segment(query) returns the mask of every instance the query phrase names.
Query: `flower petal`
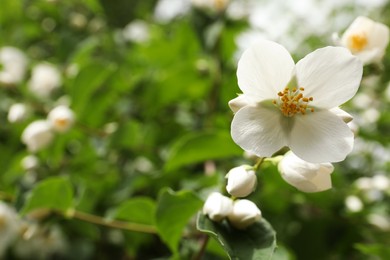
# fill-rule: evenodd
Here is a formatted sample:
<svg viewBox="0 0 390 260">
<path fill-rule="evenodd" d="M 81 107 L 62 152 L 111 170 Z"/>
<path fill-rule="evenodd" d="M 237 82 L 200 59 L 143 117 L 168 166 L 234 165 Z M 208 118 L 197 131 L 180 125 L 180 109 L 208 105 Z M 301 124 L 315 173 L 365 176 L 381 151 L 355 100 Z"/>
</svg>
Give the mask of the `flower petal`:
<svg viewBox="0 0 390 260">
<path fill-rule="evenodd" d="M 361 81 L 363 68 L 361 61 L 350 53 L 346 48 L 340 47 L 332 47 L 328 46 L 317 50 L 309 54 L 297 63 L 296 72 L 298 85 L 305 88 L 305 96 L 314 98 L 311 104 L 316 107 L 329 109 L 341 105 L 353 97 L 357 91 Z"/>
<path fill-rule="evenodd" d="M 341 118 L 345 123 L 348 123 L 352 121 L 353 120 L 353 116 L 348 113 L 340 108 L 339 107 L 335 107 L 329 110 L 329 111 Z"/>
<path fill-rule="evenodd" d="M 228 104 L 233 113 L 235 113 L 240 109 L 245 106 L 250 105 L 251 105 L 250 100 L 245 94 L 240 94 L 239 96 L 229 101 Z"/>
<path fill-rule="evenodd" d="M 277 43 L 269 41 L 263 40 L 257 42 L 244 52 L 239 61 L 237 71 L 238 84 L 243 93 L 255 102 L 260 102 L 269 99 L 273 99 L 277 97 L 277 93 L 285 87 L 291 79 L 294 71 L 295 64 L 290 54 L 284 47 Z"/>
<path fill-rule="evenodd" d="M 291 131 L 289 146 L 292 151 L 303 160 L 313 163 L 336 162 L 344 160 L 353 147 L 354 136 L 352 132 L 342 119 L 327 110 L 324 110 L 295 117 L 295 123 Z"/>
<path fill-rule="evenodd" d="M 250 106 L 247 106 L 240 109 L 234 116 L 231 127 L 231 134 L 234 141 L 243 149 L 248 152 L 255 154 L 260 157 L 270 157 L 277 151 L 287 144 L 287 139 L 280 120 L 285 119 L 277 109 L 270 109 L 259 106 L 254 107 Z"/>
</svg>

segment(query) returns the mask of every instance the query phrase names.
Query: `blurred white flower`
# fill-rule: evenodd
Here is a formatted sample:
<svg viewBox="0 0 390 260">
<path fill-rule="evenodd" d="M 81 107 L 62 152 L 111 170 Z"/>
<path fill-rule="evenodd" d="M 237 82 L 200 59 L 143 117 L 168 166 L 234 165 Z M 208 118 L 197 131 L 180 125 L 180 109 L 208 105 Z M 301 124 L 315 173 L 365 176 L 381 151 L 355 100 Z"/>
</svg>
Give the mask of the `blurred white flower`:
<svg viewBox="0 0 390 260">
<path fill-rule="evenodd" d="M 36 96 L 45 98 L 49 96 L 52 91 L 60 87 L 62 83 L 61 75 L 58 69 L 52 64 L 46 63 L 42 63 L 35 66 L 32 71 L 32 75 L 30 81 L 28 82 L 28 86 L 31 92 L 35 94 Z"/>
<path fill-rule="evenodd" d="M 208 11 L 219 12 L 224 11 L 227 7 L 230 1 L 231 0 L 191 0 L 191 3 L 194 7 Z"/>
<path fill-rule="evenodd" d="M 3 259 L 3 257 L 9 247 L 13 242 L 17 236 L 19 229 L 20 225 L 20 221 L 17 214 L 14 209 L 9 206 L 1 201 L 0 202 L 0 259 Z"/>
<path fill-rule="evenodd" d="M 148 41 L 150 37 L 149 26 L 145 21 L 140 20 L 137 20 L 133 21 L 124 27 L 123 31 L 122 29 L 122 34 L 125 40 L 130 41 L 137 43 L 144 43 Z"/>
<path fill-rule="evenodd" d="M 190 1 L 191 0 L 159 0 L 155 8 L 154 13 L 154 18 L 159 22 L 166 23 L 164 22 L 169 22 L 177 17 L 184 15 L 189 11 L 191 6 Z"/>
<path fill-rule="evenodd" d="M 279 163 L 278 168 L 280 172 L 282 177 L 286 182 L 295 187 L 299 190 L 310 193 L 313 192 L 318 192 L 327 190 L 332 187 L 331 178 L 331 174 L 334 169 L 333 165 L 330 163 L 310 163 L 303 160 L 298 157 L 291 151 L 286 153 L 282 160 Z"/>
<path fill-rule="evenodd" d="M 244 52 L 238 64 L 237 72 L 238 84 L 243 93 L 237 98 L 230 101 L 230 106 L 237 107 L 241 106 L 237 101 L 247 104 L 235 113 L 231 127 L 232 138 L 241 148 L 255 154 L 260 157 L 270 157 L 282 147 L 287 146 L 302 159 L 312 163 L 331 162 L 343 161 L 353 148 L 354 135 L 346 123 L 333 113 L 331 109 L 337 107 L 352 98 L 358 89 L 362 75 L 362 63 L 344 48 L 340 47 L 327 47 L 316 50 L 305 57 L 295 65 L 293 59 L 284 47 L 274 42 L 264 40 L 258 42 Z"/>
<path fill-rule="evenodd" d="M 74 113 L 69 107 L 62 105 L 60 105 L 51 110 L 48 115 L 48 120 L 55 131 L 62 133 L 68 131 L 73 124 L 75 119 L 75 117 Z"/>
<path fill-rule="evenodd" d="M 345 205 L 347 209 L 351 212 L 360 212 L 363 208 L 363 204 L 361 200 L 357 196 L 351 195 L 345 199 Z"/>
<path fill-rule="evenodd" d="M 233 205 L 233 201 L 229 198 L 217 192 L 212 192 L 208 197 L 203 207 L 203 214 L 208 215 L 211 220 L 216 221 L 221 221 L 228 216 L 228 214 L 232 211 Z"/>
<path fill-rule="evenodd" d="M 227 184 L 226 189 L 229 194 L 233 196 L 238 198 L 247 196 L 255 190 L 257 183 L 257 178 L 255 172 L 251 166 L 245 165 L 241 165 L 243 166 L 236 167 L 232 169 L 228 172 L 226 176 L 227 180 Z"/>
<path fill-rule="evenodd" d="M 372 213 L 366 217 L 369 223 L 375 226 L 383 231 L 390 231 L 390 218 L 387 216 L 376 213 Z"/>
<path fill-rule="evenodd" d="M 377 62 L 381 61 L 385 53 L 385 51 L 389 42 L 389 28 L 385 25 L 381 23 L 372 20 L 366 17 L 358 16 L 352 23 L 344 33 L 340 39 L 339 44 L 347 48 L 355 55 L 365 64 Z"/>
<path fill-rule="evenodd" d="M 390 188 L 390 181 L 389 177 L 388 177 L 384 175 L 378 174 L 379 175 L 375 175 L 371 178 L 372 184 L 372 188 L 376 189 L 380 191 L 388 191 Z"/>
<path fill-rule="evenodd" d="M 26 105 L 22 103 L 15 103 L 9 108 L 8 115 L 8 121 L 11 123 L 16 123 L 21 122 L 24 120 L 25 120 L 29 113 L 28 109 Z"/>
<path fill-rule="evenodd" d="M 20 83 L 23 79 L 25 75 L 26 71 L 27 63 L 27 59 L 24 53 L 20 50 L 14 47 L 7 46 L 0 49 L 0 83 L 7 85 L 12 85 Z"/>
<path fill-rule="evenodd" d="M 38 167 L 39 163 L 39 162 L 38 158 L 34 155 L 28 155 L 24 157 L 21 162 L 22 168 L 26 171 L 30 171 Z"/>
<path fill-rule="evenodd" d="M 257 221 L 261 219 L 261 213 L 260 209 L 256 206 L 256 204 L 249 200 L 243 199 L 239 200 L 235 200 L 233 205 L 233 209 L 232 210 L 228 216 L 229 223 L 233 226 L 238 229 L 244 229 L 255 223 Z"/>
<path fill-rule="evenodd" d="M 26 226 L 21 238 L 19 238 L 15 244 L 14 248 L 14 252 L 17 257 L 23 259 L 52 259 L 54 254 L 58 255 L 65 254 L 67 247 L 67 243 L 65 239 L 64 234 L 58 226 L 43 226 L 33 223 L 26 223 Z"/>
<path fill-rule="evenodd" d="M 22 142 L 27 146 L 28 150 L 32 152 L 36 152 L 46 147 L 52 142 L 54 135 L 52 132 L 52 128 L 50 123 L 48 121 L 44 120 L 38 120 L 29 124 L 24 130 L 21 137 Z"/>
</svg>

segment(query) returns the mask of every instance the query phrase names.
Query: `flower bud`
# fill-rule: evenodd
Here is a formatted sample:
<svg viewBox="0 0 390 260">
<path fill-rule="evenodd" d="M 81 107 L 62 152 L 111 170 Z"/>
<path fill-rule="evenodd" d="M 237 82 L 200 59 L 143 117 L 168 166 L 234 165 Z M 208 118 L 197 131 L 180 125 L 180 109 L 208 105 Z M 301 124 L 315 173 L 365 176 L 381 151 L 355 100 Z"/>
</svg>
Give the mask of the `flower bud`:
<svg viewBox="0 0 390 260">
<path fill-rule="evenodd" d="M 20 83 L 23 79 L 26 72 L 27 63 L 28 63 L 27 59 L 24 53 L 15 47 L 8 46 L 0 49 L 0 83 L 8 85 L 12 85 Z"/>
<path fill-rule="evenodd" d="M 228 193 L 235 197 L 246 197 L 255 190 L 257 184 L 257 180 L 256 176 L 255 171 L 250 168 L 252 167 L 245 165 L 241 165 L 243 166 L 236 167 L 230 170 L 226 176 L 227 180 L 228 178 L 226 189 Z"/>
<path fill-rule="evenodd" d="M 33 170 L 39 166 L 39 162 L 38 158 L 34 155 L 27 155 L 22 159 L 21 164 L 22 168 L 26 171 L 30 171 Z"/>
<path fill-rule="evenodd" d="M 73 125 L 74 121 L 74 113 L 71 109 L 66 106 L 61 105 L 56 107 L 49 112 L 48 116 L 48 120 L 51 124 L 52 128 L 56 131 L 62 133 L 67 131 Z"/>
<path fill-rule="evenodd" d="M 28 111 L 27 106 L 21 103 L 16 103 L 11 106 L 8 112 L 8 121 L 11 123 L 15 123 L 23 121 L 28 115 Z"/>
<path fill-rule="evenodd" d="M 227 217 L 228 215 L 232 210 L 233 205 L 233 201 L 229 198 L 217 192 L 212 192 L 208 197 L 203 207 L 203 214 L 208 215 L 211 220 L 216 221 L 220 221 Z"/>
<path fill-rule="evenodd" d="M 244 199 L 240 200 L 238 200 L 234 201 L 233 208 L 229 215 L 228 214 L 228 219 L 231 225 L 238 229 L 244 229 L 261 219 L 261 213 L 260 209 L 256 206 L 256 204 L 251 201 Z"/>
<path fill-rule="evenodd" d="M 295 187 L 299 190 L 310 193 L 324 191 L 332 187 L 331 178 L 330 174 L 333 172 L 334 168 L 331 163 L 310 163 L 303 160 L 298 157 L 290 151 L 291 152 L 286 153 L 283 159 L 279 162 L 278 168 L 280 172 L 282 177 L 286 182 Z"/>
<path fill-rule="evenodd" d="M 47 63 L 43 63 L 35 66 L 32 71 L 32 75 L 30 81 L 28 82 L 28 86 L 31 92 L 33 92 L 36 96 L 41 97 L 48 97 L 53 90 L 59 87 L 62 83 L 61 75 L 58 69 L 54 65 Z"/>
<path fill-rule="evenodd" d="M 50 123 L 45 120 L 38 120 L 29 124 L 23 132 L 21 138 L 23 143 L 27 145 L 28 150 L 32 152 L 36 152 L 46 147 L 50 144 L 53 139 L 54 136 L 51 130 L 51 126 Z"/>
</svg>

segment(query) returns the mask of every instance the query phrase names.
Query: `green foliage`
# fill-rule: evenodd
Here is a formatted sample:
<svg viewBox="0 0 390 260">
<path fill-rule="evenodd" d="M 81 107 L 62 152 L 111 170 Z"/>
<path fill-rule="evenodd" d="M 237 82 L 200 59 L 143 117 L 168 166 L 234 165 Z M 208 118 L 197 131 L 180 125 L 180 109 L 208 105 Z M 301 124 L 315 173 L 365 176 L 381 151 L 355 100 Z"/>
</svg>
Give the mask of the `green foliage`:
<svg viewBox="0 0 390 260">
<path fill-rule="evenodd" d="M 37 184 L 28 196 L 24 205 L 21 211 L 22 214 L 26 214 L 34 210 L 39 209 L 59 210 L 64 211 L 71 209 L 73 202 L 73 190 L 69 180 L 63 178 L 57 177 L 49 178 L 44 180 Z"/>
</svg>

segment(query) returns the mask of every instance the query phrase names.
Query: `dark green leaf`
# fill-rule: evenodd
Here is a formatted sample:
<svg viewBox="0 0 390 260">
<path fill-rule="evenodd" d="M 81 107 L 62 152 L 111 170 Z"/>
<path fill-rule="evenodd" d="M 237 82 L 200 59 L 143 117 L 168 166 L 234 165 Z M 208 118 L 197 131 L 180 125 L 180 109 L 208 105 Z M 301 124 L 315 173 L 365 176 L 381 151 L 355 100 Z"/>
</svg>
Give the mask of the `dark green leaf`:
<svg viewBox="0 0 390 260">
<path fill-rule="evenodd" d="M 154 201 L 149 198 L 145 197 L 139 198 L 133 198 L 128 200 L 120 205 L 115 211 L 112 215 L 112 217 L 138 223 L 145 224 L 154 224 L 154 220 L 155 210 L 156 207 Z"/>
<path fill-rule="evenodd" d="M 198 214 L 197 227 L 201 232 L 209 234 L 219 242 L 224 248 L 230 259 L 250 260 L 251 259 L 271 259 L 276 247 L 276 235 L 271 225 L 264 219 L 252 225 L 245 230 L 238 230 L 230 226 L 226 221 L 219 223 L 211 221 L 209 218 L 202 214 Z"/>
</svg>

